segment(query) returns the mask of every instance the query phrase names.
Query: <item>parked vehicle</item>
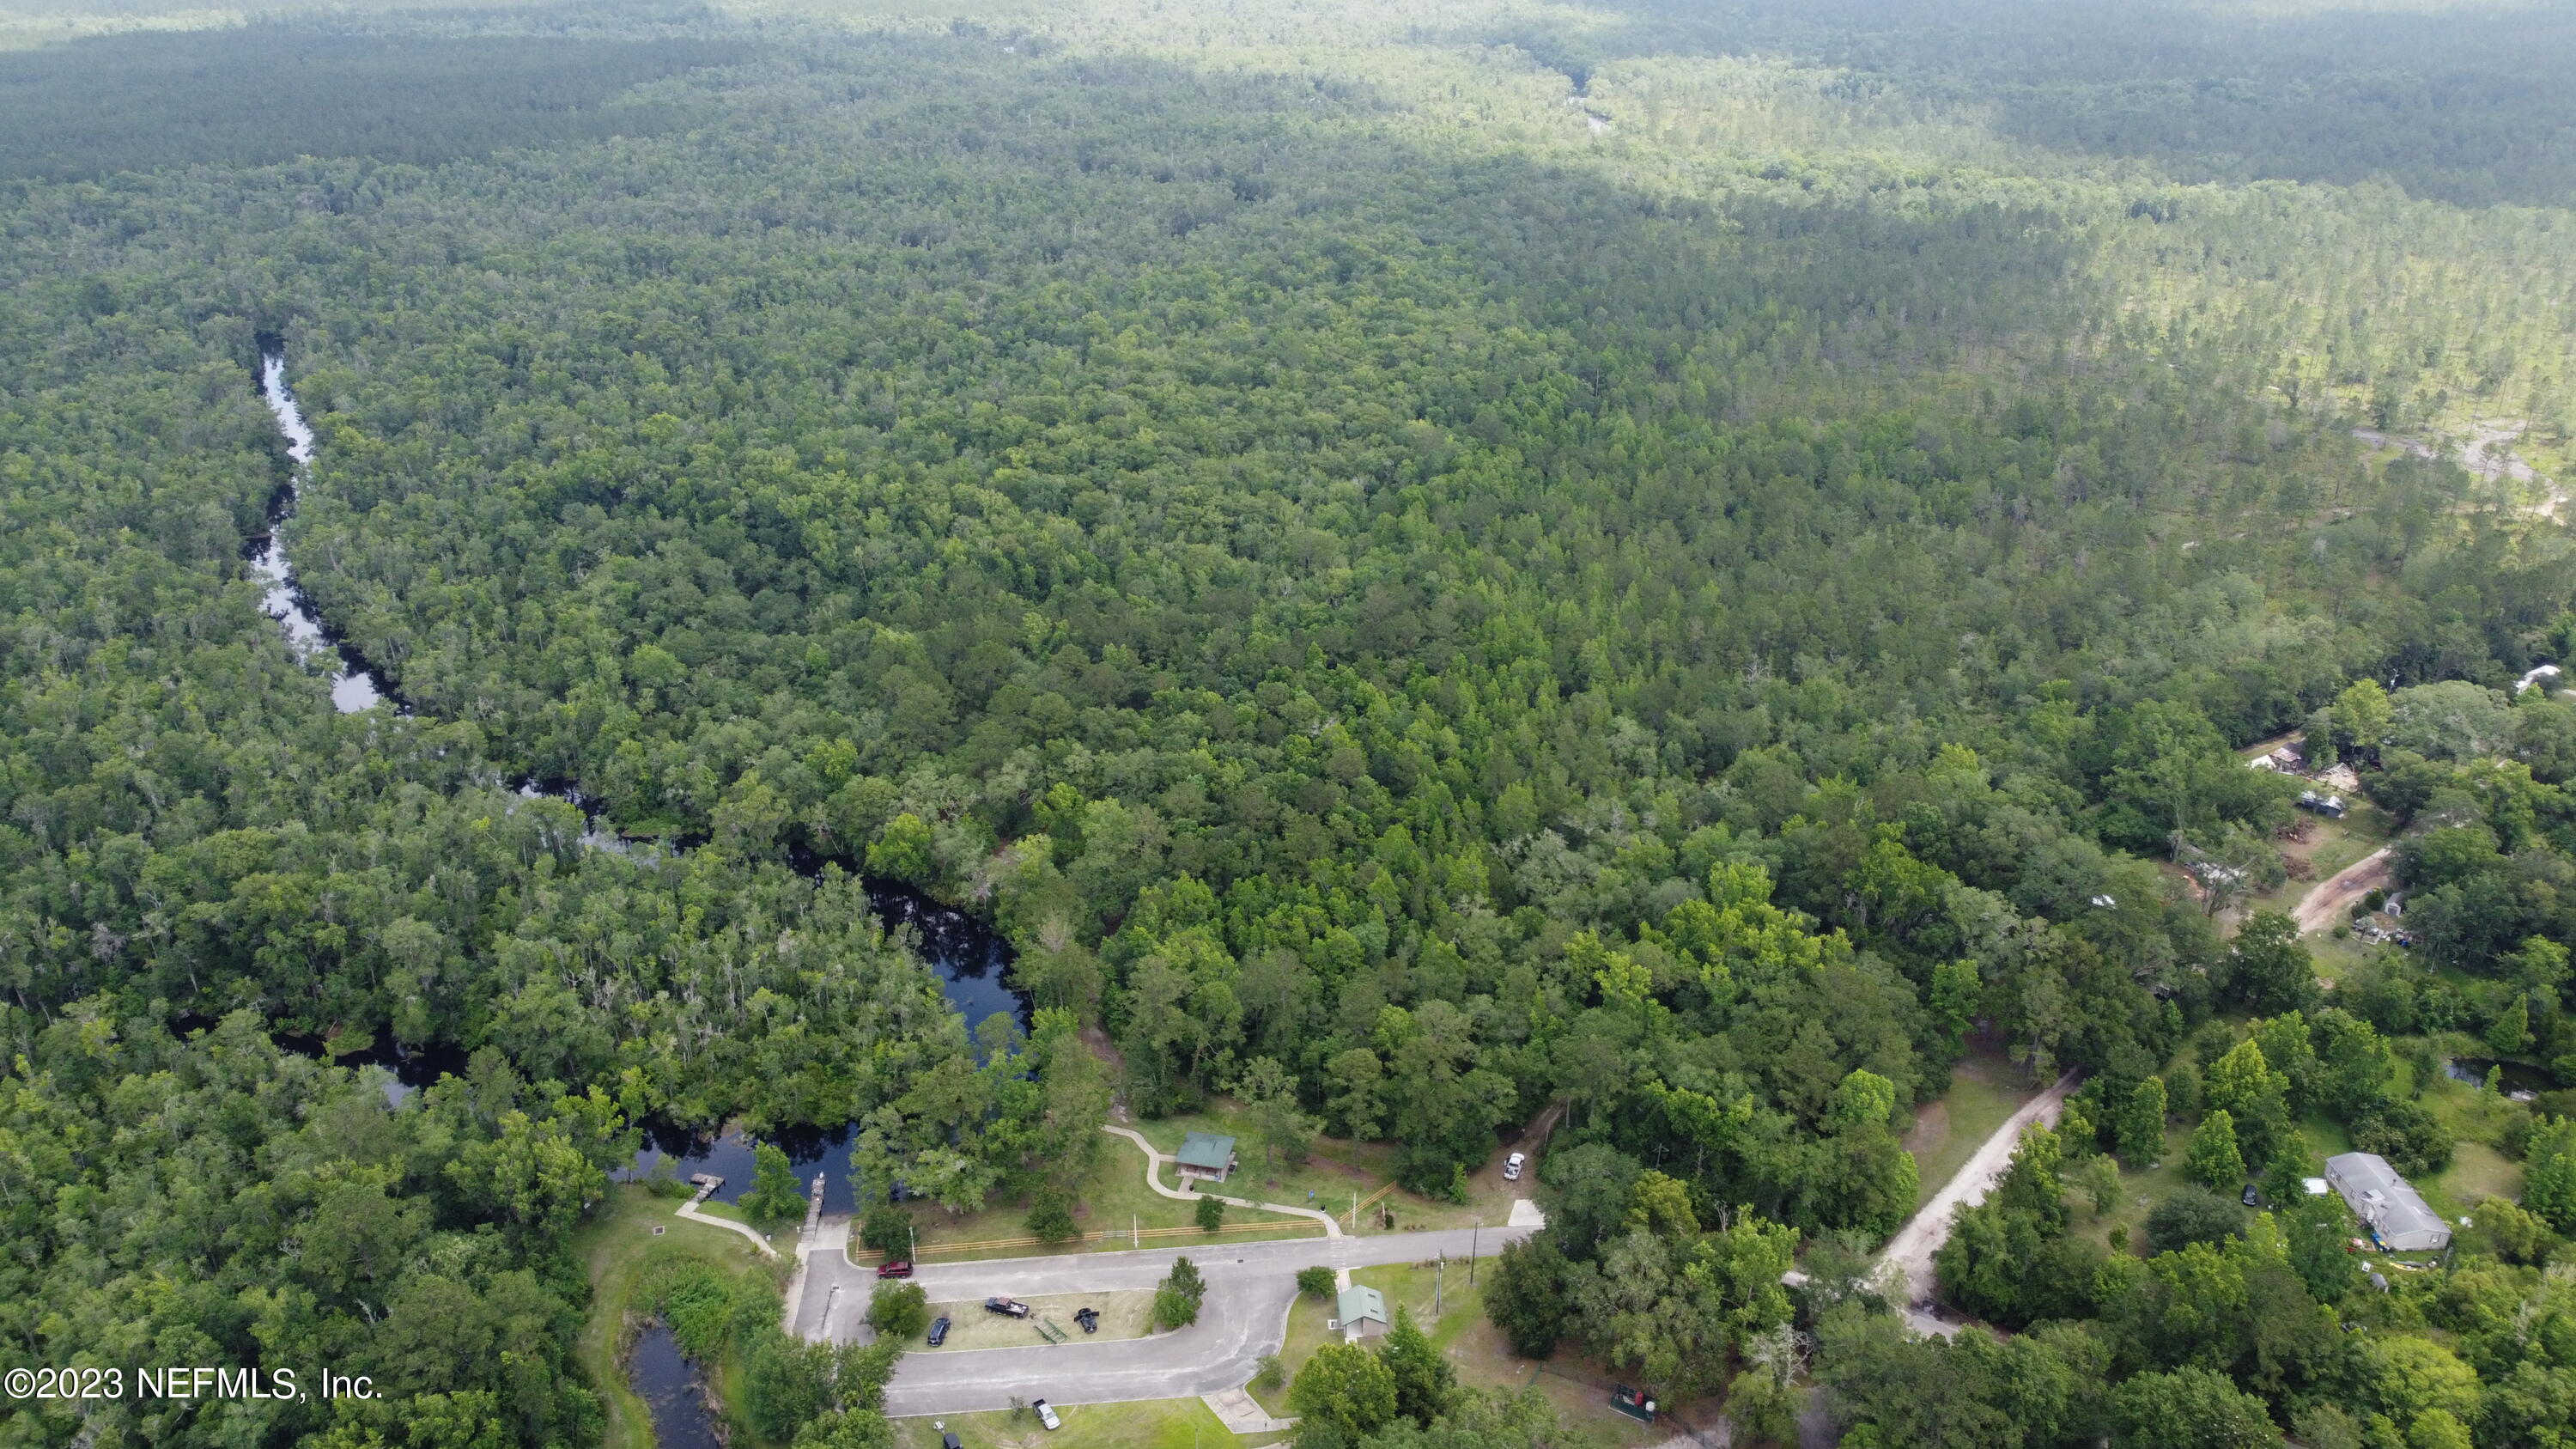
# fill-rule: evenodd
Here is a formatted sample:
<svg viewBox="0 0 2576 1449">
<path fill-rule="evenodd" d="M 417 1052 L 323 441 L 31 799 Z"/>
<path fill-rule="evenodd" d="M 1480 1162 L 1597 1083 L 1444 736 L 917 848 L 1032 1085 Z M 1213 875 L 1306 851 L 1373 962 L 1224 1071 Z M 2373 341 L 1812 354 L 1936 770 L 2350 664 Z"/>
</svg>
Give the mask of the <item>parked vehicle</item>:
<svg viewBox="0 0 2576 1449">
<path fill-rule="evenodd" d="M 1076 1311 L 1074 1315 L 1075 1320 L 1086 1334 L 1095 1334 L 1098 1328 L 1099 1314 L 1098 1309 L 1086 1306 Z"/>
<path fill-rule="evenodd" d="M 953 1431 L 949 1431 L 942 1434 L 941 1449 L 963 1449 L 961 1441 Z"/>
<path fill-rule="evenodd" d="M 1021 1319 L 1029 1317 L 1033 1310 L 1029 1304 L 1003 1296 L 996 1296 L 985 1299 L 984 1307 L 989 1312 Z"/>
<path fill-rule="evenodd" d="M 2243 1205 L 2249 1208 L 2261 1207 L 2261 1201 L 2257 1188 L 2254 1184 L 2249 1183 L 2244 1188 L 2240 1199 Z"/>
<path fill-rule="evenodd" d="M 908 1260 L 896 1260 L 879 1264 L 875 1271 L 876 1275 L 879 1279 L 907 1279 L 913 1276 L 914 1268 Z"/>
<path fill-rule="evenodd" d="M 948 1335 L 951 1325 L 951 1319 L 945 1315 L 935 1318 L 928 1329 L 927 1344 L 931 1347 L 941 1346 Z"/>
<path fill-rule="evenodd" d="M 1516 1181 L 1520 1179 L 1526 1162 L 1525 1154 L 1515 1151 L 1508 1155 L 1502 1170 L 1502 1178 L 1507 1181 Z"/>
<path fill-rule="evenodd" d="M 1041 1398 L 1033 1402 L 1032 1407 L 1044 1428 L 1051 1431 L 1061 1428 L 1061 1421 L 1046 1399 Z"/>
</svg>

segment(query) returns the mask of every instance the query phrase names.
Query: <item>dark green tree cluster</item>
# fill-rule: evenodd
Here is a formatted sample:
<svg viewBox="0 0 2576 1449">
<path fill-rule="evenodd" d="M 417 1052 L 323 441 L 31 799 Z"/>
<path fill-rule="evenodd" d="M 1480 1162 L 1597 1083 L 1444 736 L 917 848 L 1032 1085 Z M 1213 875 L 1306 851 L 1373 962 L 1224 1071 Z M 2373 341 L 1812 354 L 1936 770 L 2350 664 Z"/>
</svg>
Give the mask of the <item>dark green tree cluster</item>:
<svg viewBox="0 0 2576 1449">
<path fill-rule="evenodd" d="M 1548 1227 L 1504 1250 L 1485 1290 L 1486 1312 L 1519 1354 L 1545 1358 L 1561 1340 L 1572 1339 L 1591 1357 L 1642 1380 L 1667 1397 L 1690 1398 L 1714 1393 L 1731 1368 L 1792 1319 L 1793 1305 L 1781 1278 L 1796 1265 L 1800 1234 L 1745 1207 L 1721 1208 L 1696 1199 L 1689 1183 L 1628 1160 L 1615 1149 L 1592 1143 L 1548 1157 Z"/>
<path fill-rule="evenodd" d="M 119 1017 L 108 1000 L 91 1000 L 21 1040 L 12 1071 L 0 1076 L 0 1150 L 8 1169 L 0 1221 L 11 1250 L 0 1263 L 0 1337 L 11 1366 L 135 1366 L 179 1353 L 212 1366 L 319 1367 L 372 1378 L 378 1398 L 324 1400 L 316 1381 L 299 1398 L 234 1401 L 226 1411 L 239 1433 L 264 1442 L 470 1446 L 498 1441 L 589 1449 L 605 1430 L 597 1397 L 570 1365 L 570 1340 L 589 1297 L 570 1235 L 634 1152 L 633 1136 L 608 1098 L 530 1087 L 497 1051 L 478 1054 L 470 1070 L 391 1105 L 380 1071 L 335 1067 L 275 1048 L 256 1013 L 241 1010 L 182 1042 L 150 1013 Z M 162 1404 L 133 1391 L 121 1399 L 20 1400 L 11 1407 L 12 1432 L 40 1444 L 81 1431 L 143 1436 Z"/>
</svg>

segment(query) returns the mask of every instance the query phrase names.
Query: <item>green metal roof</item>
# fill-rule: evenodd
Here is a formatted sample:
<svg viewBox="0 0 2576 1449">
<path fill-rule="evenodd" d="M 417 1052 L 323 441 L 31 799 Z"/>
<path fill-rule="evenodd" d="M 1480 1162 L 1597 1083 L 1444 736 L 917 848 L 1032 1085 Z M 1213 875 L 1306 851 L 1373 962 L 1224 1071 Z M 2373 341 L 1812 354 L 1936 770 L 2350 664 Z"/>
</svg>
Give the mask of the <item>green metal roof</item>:
<svg viewBox="0 0 2576 1449">
<path fill-rule="evenodd" d="M 1235 1139 L 1231 1136 L 1193 1131 L 1187 1134 L 1177 1159 L 1181 1165 L 1202 1170 L 1221 1173 L 1229 1170 L 1234 1157 Z"/>
<path fill-rule="evenodd" d="M 1382 1292 L 1373 1288 L 1356 1286 L 1340 1291 L 1337 1297 L 1337 1318 L 1345 1325 L 1368 1319 L 1388 1324 L 1389 1320 Z"/>
</svg>

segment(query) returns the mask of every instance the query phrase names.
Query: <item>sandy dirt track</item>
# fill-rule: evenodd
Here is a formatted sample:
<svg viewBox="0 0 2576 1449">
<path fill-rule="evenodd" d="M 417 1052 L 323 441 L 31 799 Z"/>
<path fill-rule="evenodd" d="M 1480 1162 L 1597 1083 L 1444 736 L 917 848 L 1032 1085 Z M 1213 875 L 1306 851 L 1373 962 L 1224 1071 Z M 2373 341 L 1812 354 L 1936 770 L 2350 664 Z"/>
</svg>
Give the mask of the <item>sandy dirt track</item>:
<svg viewBox="0 0 2576 1449">
<path fill-rule="evenodd" d="M 1934 1257 L 1950 1235 L 1957 1207 L 1980 1204 L 2007 1169 L 2023 1129 L 2034 1121 L 2053 1126 L 2079 1079 L 2072 1070 L 2014 1112 L 1940 1190 L 1891 1238 L 1881 1257 L 1882 1267 L 1889 1270 L 1906 1320 L 1917 1332 L 1952 1334 L 1958 1326 L 1915 1310 L 1914 1305 L 1931 1298 L 1935 1292 Z"/>
<path fill-rule="evenodd" d="M 2348 914 L 2352 903 L 2374 888 L 2385 889 L 2393 884 L 2393 847 L 2384 846 L 2314 886 L 2297 904 L 2292 915 L 2302 933 L 2330 930 L 2337 921 Z"/>
</svg>

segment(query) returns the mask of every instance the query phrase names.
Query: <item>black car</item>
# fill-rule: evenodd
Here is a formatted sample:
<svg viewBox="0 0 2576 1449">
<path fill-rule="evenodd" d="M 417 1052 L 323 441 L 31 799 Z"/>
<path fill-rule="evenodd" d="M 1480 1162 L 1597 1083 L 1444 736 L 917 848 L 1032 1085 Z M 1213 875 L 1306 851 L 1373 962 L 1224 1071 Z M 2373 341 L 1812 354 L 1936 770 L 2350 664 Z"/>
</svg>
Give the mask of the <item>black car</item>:
<svg viewBox="0 0 2576 1449">
<path fill-rule="evenodd" d="M 937 1347 L 943 1344 L 951 1325 L 951 1320 L 946 1316 L 941 1316 L 934 1319 L 927 1332 L 927 1344 L 932 1347 Z"/>
<path fill-rule="evenodd" d="M 1077 1310 L 1073 1316 L 1078 1324 L 1086 1334 L 1095 1334 L 1098 1328 L 1099 1314 L 1098 1309 L 1087 1306 Z"/>
<path fill-rule="evenodd" d="M 2261 1200 L 2256 1186 L 2250 1183 L 2244 1187 L 2240 1200 L 2243 1205 L 2250 1208 L 2261 1207 Z"/>
<path fill-rule="evenodd" d="M 1006 1297 L 996 1296 L 985 1299 L 984 1307 L 989 1312 L 1021 1319 L 1029 1317 L 1033 1310 L 1029 1304 Z"/>
<path fill-rule="evenodd" d="M 954 1432 L 943 1432 L 942 1437 L 941 1449 L 963 1449 L 962 1443 Z"/>
</svg>

